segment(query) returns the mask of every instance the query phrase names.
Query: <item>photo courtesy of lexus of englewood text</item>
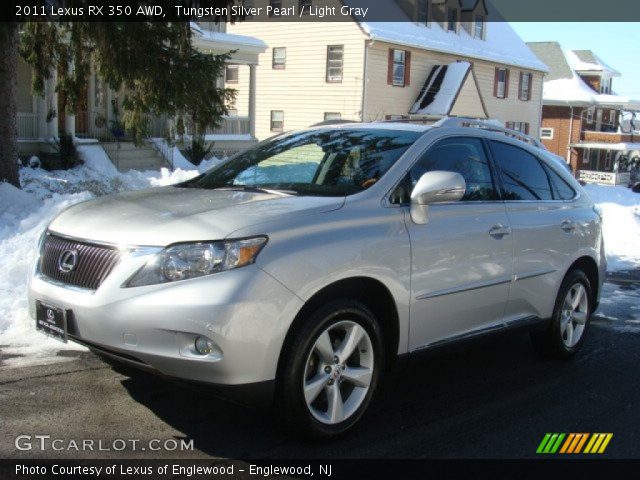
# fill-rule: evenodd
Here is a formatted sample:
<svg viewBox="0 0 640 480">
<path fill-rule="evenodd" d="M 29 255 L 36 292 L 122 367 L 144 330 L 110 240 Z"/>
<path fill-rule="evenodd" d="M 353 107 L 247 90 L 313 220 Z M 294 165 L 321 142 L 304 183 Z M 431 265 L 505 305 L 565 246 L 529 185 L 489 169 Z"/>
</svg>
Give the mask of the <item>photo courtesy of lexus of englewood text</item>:
<svg viewBox="0 0 640 480">
<path fill-rule="evenodd" d="M 95 0 L 16 0 L 2 5 L 0 16 L 0 370 L 0 479 L 312 479 L 468 478 L 470 470 L 476 478 L 632 478 L 640 463 L 640 3 L 635 0 L 345 0 L 157 0 L 126 2 Z"/>
</svg>

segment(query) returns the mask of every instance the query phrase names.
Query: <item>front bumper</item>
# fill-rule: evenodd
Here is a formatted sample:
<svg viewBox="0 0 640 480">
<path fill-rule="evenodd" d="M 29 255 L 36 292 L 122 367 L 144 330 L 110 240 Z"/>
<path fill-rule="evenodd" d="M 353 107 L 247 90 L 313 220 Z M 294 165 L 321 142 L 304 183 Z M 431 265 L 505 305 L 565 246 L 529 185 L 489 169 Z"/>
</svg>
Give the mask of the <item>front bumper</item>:
<svg viewBox="0 0 640 480">
<path fill-rule="evenodd" d="M 69 338 L 121 361 L 174 378 L 206 384 L 233 386 L 263 384 L 274 381 L 281 348 L 290 324 L 303 303 L 298 297 L 256 265 L 180 282 L 132 288 L 120 288 L 124 281 L 148 259 L 141 257 L 119 264 L 95 292 L 82 291 L 55 284 L 34 272 L 29 284 L 29 312 L 34 319 L 37 299 L 68 311 Z M 218 346 L 210 355 L 202 356 L 195 351 L 194 343 L 196 336 L 206 336 Z"/>
</svg>

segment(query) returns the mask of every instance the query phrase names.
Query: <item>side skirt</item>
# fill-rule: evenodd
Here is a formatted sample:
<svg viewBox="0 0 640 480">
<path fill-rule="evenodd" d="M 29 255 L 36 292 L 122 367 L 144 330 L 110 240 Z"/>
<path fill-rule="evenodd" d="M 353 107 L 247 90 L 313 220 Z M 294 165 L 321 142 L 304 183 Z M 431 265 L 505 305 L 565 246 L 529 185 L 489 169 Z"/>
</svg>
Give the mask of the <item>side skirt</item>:
<svg viewBox="0 0 640 480">
<path fill-rule="evenodd" d="M 544 330 L 549 323 L 550 319 L 545 319 L 535 316 L 529 316 L 508 322 L 494 325 L 469 332 L 464 334 L 458 335 L 426 345 L 403 355 L 400 355 L 398 364 L 402 365 L 415 360 L 420 361 L 422 359 L 447 353 L 454 352 L 470 345 L 501 335 L 515 334 L 530 331 L 537 331 Z"/>
</svg>

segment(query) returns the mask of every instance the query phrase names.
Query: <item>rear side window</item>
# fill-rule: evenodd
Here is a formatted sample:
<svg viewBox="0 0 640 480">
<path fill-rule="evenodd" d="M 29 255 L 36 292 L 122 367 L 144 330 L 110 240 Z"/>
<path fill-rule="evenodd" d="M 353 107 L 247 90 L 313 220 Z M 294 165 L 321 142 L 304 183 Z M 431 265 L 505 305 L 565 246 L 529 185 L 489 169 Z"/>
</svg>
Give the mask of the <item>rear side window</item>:
<svg viewBox="0 0 640 480">
<path fill-rule="evenodd" d="M 462 201 L 479 201 L 494 200 L 498 197 L 494 186 L 488 161 L 482 142 L 478 138 L 462 137 L 443 139 L 428 150 L 416 163 L 410 171 L 411 187 L 413 188 L 424 173 L 431 171 L 451 171 L 461 174 L 466 183 L 466 191 Z"/>
<path fill-rule="evenodd" d="M 553 191 L 553 198 L 556 200 L 570 200 L 574 198 L 576 194 L 574 190 L 560 175 L 555 172 L 549 167 L 545 166 L 545 169 L 549 176 L 551 183 Z"/>
<path fill-rule="evenodd" d="M 549 177 L 536 157 L 521 148 L 497 141 L 491 141 L 491 150 L 496 163 L 501 173 L 505 191 L 504 196 L 505 200 L 553 200 Z"/>
</svg>

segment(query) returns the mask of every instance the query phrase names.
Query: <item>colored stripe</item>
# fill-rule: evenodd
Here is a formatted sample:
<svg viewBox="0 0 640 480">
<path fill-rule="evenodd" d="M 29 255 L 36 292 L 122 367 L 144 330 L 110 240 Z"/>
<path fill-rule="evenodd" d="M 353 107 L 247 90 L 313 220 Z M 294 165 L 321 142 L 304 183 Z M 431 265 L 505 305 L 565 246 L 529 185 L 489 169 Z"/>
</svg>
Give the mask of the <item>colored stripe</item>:
<svg viewBox="0 0 640 480">
<path fill-rule="evenodd" d="M 565 436 L 565 435 L 566 434 L 562 433 L 558 436 L 557 440 L 552 448 L 550 453 L 551 453 L 555 454 L 560 446 L 561 443 Z"/>
<path fill-rule="evenodd" d="M 536 453 L 543 453 L 544 448 L 546 444 L 551 436 L 551 434 L 549 433 L 547 433 L 542 440 L 537 449 Z"/>
<path fill-rule="evenodd" d="M 575 438 L 575 434 L 574 433 L 570 433 L 568 437 L 559 453 L 563 454 L 566 453 L 567 450 L 574 439 Z"/>
<path fill-rule="evenodd" d="M 590 439 L 584 451 L 584 453 L 593 453 L 591 452 L 592 446 L 593 446 L 598 435 L 594 433 L 595 434 L 592 434 Z"/>
<path fill-rule="evenodd" d="M 582 435 L 581 433 L 582 437 L 575 450 L 574 453 L 581 453 L 581 451 L 583 447 L 589 436 L 588 432 L 583 434 Z"/>
<path fill-rule="evenodd" d="M 549 440 L 545 448 L 543 453 L 551 453 L 551 449 L 553 446 L 558 436 L 558 434 L 556 433 L 554 433 Z"/>
<path fill-rule="evenodd" d="M 572 443 L 567 451 L 567 453 L 571 454 L 574 453 L 574 450 L 581 438 L 581 434 L 575 434 L 575 437 Z"/>
<path fill-rule="evenodd" d="M 604 452 L 612 438 L 613 434 L 611 433 L 607 434 L 606 434 L 605 440 L 603 442 L 598 452 L 600 454 L 604 453 Z"/>
<path fill-rule="evenodd" d="M 592 448 L 592 453 L 597 453 L 598 450 L 603 440 L 605 439 L 606 435 L 604 434 L 598 434 L 598 438 L 597 438 L 595 443 Z"/>
</svg>

